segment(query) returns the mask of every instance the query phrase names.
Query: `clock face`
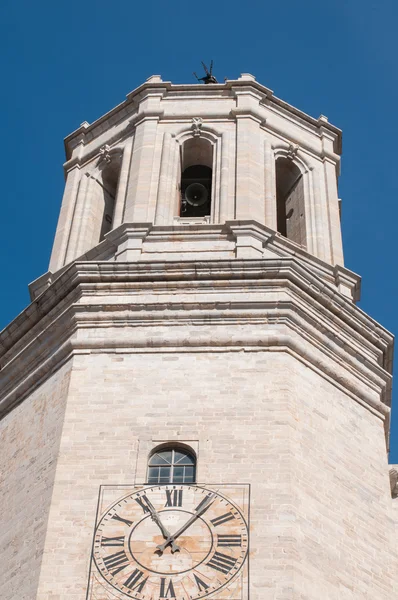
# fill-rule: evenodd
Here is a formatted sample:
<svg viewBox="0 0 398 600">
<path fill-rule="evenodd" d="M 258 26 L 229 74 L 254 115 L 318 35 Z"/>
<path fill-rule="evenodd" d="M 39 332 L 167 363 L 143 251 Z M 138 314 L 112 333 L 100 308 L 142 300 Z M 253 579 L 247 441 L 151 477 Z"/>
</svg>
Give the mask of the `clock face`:
<svg viewBox="0 0 398 600">
<path fill-rule="evenodd" d="M 218 491 L 193 485 L 178 485 L 168 484 L 143 488 L 122 498 L 109 508 L 99 522 L 95 535 L 93 557 L 99 573 L 115 591 L 118 598 L 135 598 L 139 600 L 177 599 L 182 600 L 195 600 L 213 593 L 227 585 L 238 573 L 246 559 L 248 547 L 248 531 L 245 519 L 237 505 Z"/>
</svg>

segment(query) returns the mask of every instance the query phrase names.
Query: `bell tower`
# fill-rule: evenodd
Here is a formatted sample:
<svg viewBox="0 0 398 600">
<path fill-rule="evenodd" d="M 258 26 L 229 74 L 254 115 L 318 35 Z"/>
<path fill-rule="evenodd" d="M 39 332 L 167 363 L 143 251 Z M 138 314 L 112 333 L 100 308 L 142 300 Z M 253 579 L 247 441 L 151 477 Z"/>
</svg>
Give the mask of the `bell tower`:
<svg viewBox="0 0 398 600">
<path fill-rule="evenodd" d="M 0 335 L 1 514 L 0 545 L 4 570 L 0 577 L 1 600 L 332 600 L 391 600 L 396 595 L 398 502 L 396 496 L 397 466 L 387 475 L 393 335 L 355 306 L 360 294 L 360 277 L 344 267 L 337 182 L 340 168 L 341 131 L 324 116 L 314 119 L 278 98 L 250 74 L 218 84 L 210 70 L 201 83 L 177 86 L 154 75 L 127 96 L 126 100 L 92 124 L 85 122 L 66 139 L 65 189 L 48 272 L 30 284 L 31 304 Z"/>
</svg>

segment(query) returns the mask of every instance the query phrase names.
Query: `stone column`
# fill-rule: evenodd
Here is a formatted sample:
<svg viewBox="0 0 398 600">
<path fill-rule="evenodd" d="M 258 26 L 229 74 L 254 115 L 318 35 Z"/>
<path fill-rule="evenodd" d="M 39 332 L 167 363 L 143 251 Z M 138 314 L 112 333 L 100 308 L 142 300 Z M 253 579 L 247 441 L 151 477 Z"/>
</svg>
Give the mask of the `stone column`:
<svg viewBox="0 0 398 600">
<path fill-rule="evenodd" d="M 133 144 L 135 139 L 132 137 L 126 144 L 123 151 L 122 163 L 120 173 L 113 220 L 112 229 L 114 229 L 120 225 L 123 221 L 123 216 L 125 204 L 128 178 L 129 174 Z"/>
<path fill-rule="evenodd" d="M 172 137 L 170 133 L 166 132 L 163 137 L 162 153 L 161 158 L 160 172 L 155 217 L 155 224 L 159 225 L 168 224 L 168 220 L 169 208 L 169 203 L 173 200 L 170 196 L 170 180 L 172 176 L 172 172 L 171 149 Z"/>
<path fill-rule="evenodd" d="M 276 231 L 277 229 L 277 215 L 276 192 L 275 160 L 275 159 L 271 143 L 267 138 L 264 143 L 264 189 L 265 211 L 265 225 Z"/>
</svg>

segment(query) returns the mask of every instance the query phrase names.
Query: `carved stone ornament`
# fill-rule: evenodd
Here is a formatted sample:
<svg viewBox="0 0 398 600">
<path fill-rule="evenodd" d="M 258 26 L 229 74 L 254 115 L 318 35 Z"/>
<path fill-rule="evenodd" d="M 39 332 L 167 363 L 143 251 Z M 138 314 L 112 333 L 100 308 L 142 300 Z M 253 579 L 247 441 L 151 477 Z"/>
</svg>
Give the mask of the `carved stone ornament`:
<svg viewBox="0 0 398 600">
<path fill-rule="evenodd" d="M 192 124 L 191 129 L 192 127 L 194 137 L 198 137 L 200 136 L 202 132 L 201 130 L 203 123 L 202 119 L 198 117 L 196 117 L 192 119 Z"/>
<path fill-rule="evenodd" d="M 106 163 L 110 163 L 112 159 L 112 157 L 110 153 L 110 146 L 106 144 L 100 148 L 100 161 L 105 161 Z"/>
<path fill-rule="evenodd" d="M 287 154 L 287 158 L 291 160 L 292 160 L 296 157 L 299 147 L 299 145 L 297 144 L 290 144 L 289 147 Z"/>
<path fill-rule="evenodd" d="M 398 496 L 398 469 L 394 468 L 390 470 L 390 475 L 391 493 L 393 498 L 397 498 Z"/>
</svg>

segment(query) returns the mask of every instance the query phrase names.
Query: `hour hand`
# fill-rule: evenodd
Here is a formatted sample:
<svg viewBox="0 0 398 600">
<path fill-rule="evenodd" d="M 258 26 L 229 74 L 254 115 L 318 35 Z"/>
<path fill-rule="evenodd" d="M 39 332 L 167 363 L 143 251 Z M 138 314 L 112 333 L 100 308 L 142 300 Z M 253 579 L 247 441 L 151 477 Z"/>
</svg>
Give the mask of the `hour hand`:
<svg viewBox="0 0 398 600">
<path fill-rule="evenodd" d="M 173 546 L 175 539 L 185 531 L 198 517 L 202 515 L 213 502 L 215 494 L 209 494 L 199 505 L 191 517 L 178 531 L 173 534 L 168 536 L 163 544 L 157 546 L 158 552 L 162 553 L 169 543 L 172 547 Z"/>
<path fill-rule="evenodd" d="M 148 498 L 146 502 L 151 515 L 152 519 L 158 526 L 162 534 L 165 539 L 169 539 L 171 537 L 170 533 L 167 529 L 162 522 L 158 513 Z M 170 543 L 172 553 L 180 551 L 180 547 L 172 540 Z"/>
</svg>

